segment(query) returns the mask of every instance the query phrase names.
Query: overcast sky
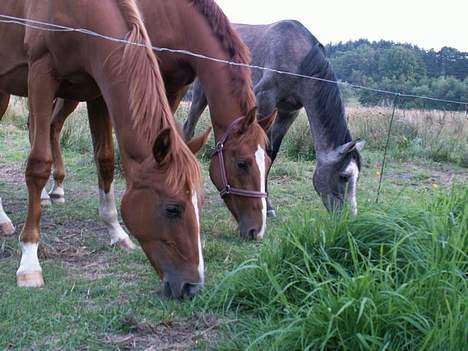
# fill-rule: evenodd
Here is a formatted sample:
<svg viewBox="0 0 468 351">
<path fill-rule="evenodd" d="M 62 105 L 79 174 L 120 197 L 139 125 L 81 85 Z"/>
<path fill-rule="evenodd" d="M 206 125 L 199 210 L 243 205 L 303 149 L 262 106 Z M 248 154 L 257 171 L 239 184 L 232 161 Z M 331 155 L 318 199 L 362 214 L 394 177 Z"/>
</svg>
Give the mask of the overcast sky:
<svg viewBox="0 0 468 351">
<path fill-rule="evenodd" d="M 295 19 L 301 22 L 324 44 L 363 38 L 374 40 L 384 39 L 415 44 L 425 49 L 433 48 L 437 50 L 444 46 L 450 46 L 462 51 L 468 51 L 468 0 L 460 0 L 332 0 L 216 0 L 232 22 L 241 23 L 258 24 L 269 23 L 284 19 Z"/>
</svg>

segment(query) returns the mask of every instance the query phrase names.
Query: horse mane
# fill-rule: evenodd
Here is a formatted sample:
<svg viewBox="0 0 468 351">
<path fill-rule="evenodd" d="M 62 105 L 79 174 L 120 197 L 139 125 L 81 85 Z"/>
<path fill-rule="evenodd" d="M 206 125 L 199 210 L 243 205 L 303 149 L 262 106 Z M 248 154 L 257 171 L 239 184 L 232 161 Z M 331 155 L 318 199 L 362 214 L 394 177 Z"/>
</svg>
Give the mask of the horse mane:
<svg viewBox="0 0 468 351">
<path fill-rule="evenodd" d="M 317 116 L 321 121 L 323 126 L 326 130 L 331 130 L 334 135 L 334 139 L 338 146 L 352 140 L 351 135 L 346 122 L 344 106 L 338 84 L 334 83 L 317 80 L 312 81 L 317 87 L 313 89 L 316 93 L 315 97 Z M 322 44 L 315 39 L 311 48 L 303 60 L 299 69 L 299 73 L 310 76 L 333 81 L 337 80 L 336 76 L 332 67 L 325 55 L 325 50 Z"/>
<path fill-rule="evenodd" d="M 223 49 L 227 51 L 229 60 L 237 63 L 246 64 L 250 64 L 250 51 L 233 27 L 231 23 L 219 6 L 212 0 L 187 0 L 204 16 Z M 240 98 L 242 113 L 246 114 L 252 107 L 256 106 L 256 100 L 252 88 L 253 84 L 249 68 L 231 65 L 227 65 L 230 72 L 233 87 L 232 94 Z"/>
<path fill-rule="evenodd" d="M 201 179 L 199 164 L 179 134 L 167 99 L 163 80 L 156 57 L 152 50 L 150 39 L 135 0 L 120 0 L 119 4 L 123 15 L 130 29 L 126 39 L 130 42 L 144 44 L 145 47 L 130 45 L 125 46 L 118 73 L 128 75 L 129 101 L 132 125 L 138 134 L 144 137 L 144 141 L 152 146 L 159 132 L 166 128 L 171 128 L 171 160 L 170 165 L 165 171 L 168 184 L 171 188 L 176 189 L 197 187 L 196 191 L 200 191 Z"/>
</svg>

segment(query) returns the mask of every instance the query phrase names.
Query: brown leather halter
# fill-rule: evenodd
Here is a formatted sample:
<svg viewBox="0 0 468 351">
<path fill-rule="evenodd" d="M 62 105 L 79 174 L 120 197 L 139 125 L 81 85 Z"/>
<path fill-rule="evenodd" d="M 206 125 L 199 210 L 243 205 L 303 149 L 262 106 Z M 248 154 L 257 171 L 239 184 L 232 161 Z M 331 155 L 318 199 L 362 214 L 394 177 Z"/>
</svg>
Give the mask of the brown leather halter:
<svg viewBox="0 0 468 351">
<path fill-rule="evenodd" d="M 235 195 L 243 197 L 262 198 L 267 198 L 267 192 L 262 192 L 250 190 L 247 190 L 231 187 L 228 182 L 227 177 L 224 159 L 223 152 L 224 144 L 228 138 L 235 125 L 246 116 L 240 116 L 231 123 L 220 140 L 216 144 L 215 149 L 212 155 L 213 158 L 217 153 L 219 160 L 220 168 L 223 185 L 223 189 L 220 191 L 220 195 L 222 198 L 227 195 Z"/>
</svg>

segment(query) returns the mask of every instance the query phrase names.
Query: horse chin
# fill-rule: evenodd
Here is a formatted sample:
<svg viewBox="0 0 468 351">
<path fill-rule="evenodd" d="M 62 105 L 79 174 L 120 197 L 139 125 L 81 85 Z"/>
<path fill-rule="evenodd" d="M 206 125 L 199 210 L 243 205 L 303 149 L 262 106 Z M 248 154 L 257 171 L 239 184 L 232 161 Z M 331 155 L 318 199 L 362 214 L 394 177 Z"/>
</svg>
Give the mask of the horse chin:
<svg viewBox="0 0 468 351">
<path fill-rule="evenodd" d="M 162 296 L 167 298 L 182 299 L 188 298 L 189 299 L 193 298 L 203 286 L 204 284 L 187 282 L 175 280 L 164 279 L 162 282 L 161 292 L 160 292 Z"/>
<path fill-rule="evenodd" d="M 329 213 L 339 213 L 342 209 L 344 204 L 342 199 L 335 197 L 331 195 L 321 195 L 322 202 Z"/>
</svg>

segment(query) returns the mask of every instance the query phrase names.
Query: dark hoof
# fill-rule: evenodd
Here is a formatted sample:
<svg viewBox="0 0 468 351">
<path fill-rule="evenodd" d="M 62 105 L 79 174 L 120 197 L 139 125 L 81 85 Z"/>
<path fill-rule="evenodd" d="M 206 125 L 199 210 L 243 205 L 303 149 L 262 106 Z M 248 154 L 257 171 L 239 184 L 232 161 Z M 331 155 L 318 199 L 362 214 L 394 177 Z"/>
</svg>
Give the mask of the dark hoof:
<svg viewBox="0 0 468 351">
<path fill-rule="evenodd" d="M 277 216 L 276 212 L 273 208 L 271 201 L 269 197 L 266 198 L 267 210 L 267 217 L 272 218 L 276 217 Z"/>
</svg>

